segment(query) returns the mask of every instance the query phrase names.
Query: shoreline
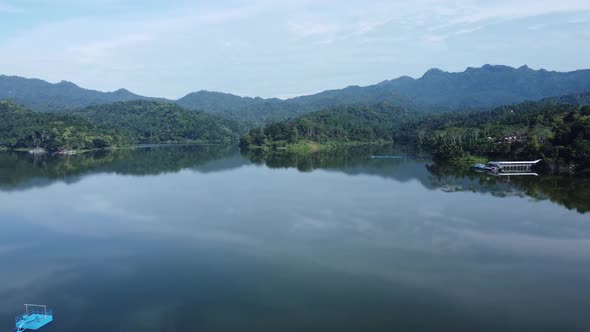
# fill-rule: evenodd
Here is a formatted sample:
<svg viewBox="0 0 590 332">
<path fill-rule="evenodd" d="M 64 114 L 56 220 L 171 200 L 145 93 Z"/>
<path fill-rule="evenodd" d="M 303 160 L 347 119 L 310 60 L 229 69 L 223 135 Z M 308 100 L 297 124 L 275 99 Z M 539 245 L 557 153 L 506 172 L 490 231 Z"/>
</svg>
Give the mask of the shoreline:
<svg viewBox="0 0 590 332">
<path fill-rule="evenodd" d="M 108 151 L 127 150 L 142 149 L 147 148 L 160 147 L 183 146 L 205 146 L 228 145 L 233 145 L 234 143 L 230 144 L 224 143 L 210 143 L 204 142 L 202 143 L 167 143 L 145 144 L 141 144 L 126 146 L 121 146 L 96 149 L 68 150 L 63 150 L 68 152 L 66 153 L 60 153 L 56 151 L 52 151 L 46 150 L 42 153 L 38 153 L 38 155 L 65 156 L 72 155 L 77 155 L 90 152 Z M 0 152 L 13 152 L 24 153 L 37 154 L 32 152 L 30 152 L 39 148 L 16 148 L 12 149 L 4 147 L 0 147 Z"/>
</svg>

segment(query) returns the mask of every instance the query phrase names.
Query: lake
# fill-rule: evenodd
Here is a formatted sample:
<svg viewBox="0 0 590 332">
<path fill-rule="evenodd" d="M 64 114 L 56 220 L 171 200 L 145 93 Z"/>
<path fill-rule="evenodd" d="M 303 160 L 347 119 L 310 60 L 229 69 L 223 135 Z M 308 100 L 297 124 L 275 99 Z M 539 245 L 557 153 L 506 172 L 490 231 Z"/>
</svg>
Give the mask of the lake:
<svg viewBox="0 0 590 332">
<path fill-rule="evenodd" d="M 25 302 L 47 304 L 54 309 L 55 320 L 46 331 L 455 331 L 590 331 L 590 182 L 582 179 L 543 176 L 532 178 L 500 178 L 437 164 L 421 158 L 380 160 L 368 159 L 371 154 L 393 152 L 366 149 L 310 156 L 276 156 L 242 155 L 236 147 L 220 146 L 155 147 L 54 158 L 0 152 L 0 331 L 10 331 Z"/>
</svg>

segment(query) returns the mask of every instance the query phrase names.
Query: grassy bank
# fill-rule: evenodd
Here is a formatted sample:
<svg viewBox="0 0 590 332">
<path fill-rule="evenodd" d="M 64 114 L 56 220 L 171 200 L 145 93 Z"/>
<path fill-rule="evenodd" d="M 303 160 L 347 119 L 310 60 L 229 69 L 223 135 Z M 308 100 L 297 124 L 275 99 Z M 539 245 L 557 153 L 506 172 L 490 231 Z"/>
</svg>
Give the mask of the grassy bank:
<svg viewBox="0 0 590 332">
<path fill-rule="evenodd" d="M 392 142 L 381 141 L 369 142 L 347 141 L 335 141 L 319 142 L 313 141 L 301 140 L 295 143 L 278 142 L 261 145 L 255 145 L 253 144 L 241 147 L 247 150 L 280 151 L 283 151 L 293 153 L 313 153 L 325 151 L 332 151 L 344 148 L 363 146 L 375 146 L 390 145 Z"/>
<path fill-rule="evenodd" d="M 471 166 L 475 164 L 486 164 L 488 161 L 488 159 L 484 157 L 469 155 L 470 154 L 459 157 L 458 157 L 445 160 L 445 162 L 456 165 L 461 166 Z"/>
</svg>

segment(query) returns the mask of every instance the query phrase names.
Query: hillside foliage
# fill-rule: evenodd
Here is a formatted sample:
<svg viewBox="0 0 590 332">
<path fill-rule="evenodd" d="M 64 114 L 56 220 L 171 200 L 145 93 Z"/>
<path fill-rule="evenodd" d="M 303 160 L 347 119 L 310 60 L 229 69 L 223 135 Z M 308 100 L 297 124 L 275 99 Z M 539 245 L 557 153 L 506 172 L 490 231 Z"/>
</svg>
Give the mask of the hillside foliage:
<svg viewBox="0 0 590 332">
<path fill-rule="evenodd" d="M 63 113 L 40 113 L 29 110 L 10 101 L 0 101 L 0 149 L 22 149 L 41 148 L 51 151 L 103 149 L 141 144 L 178 143 L 229 143 L 237 141 L 240 129 L 236 123 L 213 115 L 184 109 L 176 105 L 150 101 L 136 101 L 99 105 Z"/>
<path fill-rule="evenodd" d="M 8 101 L 0 101 L 0 148 L 10 149 L 29 148 L 42 148 L 55 151 L 68 150 L 100 149 L 118 146 L 129 145 L 129 140 L 119 130 L 93 124 L 82 118 L 66 114 L 50 114 L 34 112 Z"/>
<path fill-rule="evenodd" d="M 168 143 L 229 143 L 238 139 L 239 126 L 235 122 L 202 112 L 188 110 L 174 104 L 140 100 L 140 101 L 121 102 L 101 105 L 91 106 L 72 113 L 98 125 L 113 127 L 119 128 L 132 142 L 145 144 Z"/>
<path fill-rule="evenodd" d="M 283 100 L 275 98 L 243 97 L 226 93 L 206 91 L 192 92 L 177 100 L 141 96 L 124 89 L 111 92 L 103 92 L 81 88 L 73 83 L 64 81 L 54 84 L 36 79 L 0 75 L 0 99 L 10 99 L 35 111 L 48 112 L 61 112 L 108 103 L 136 100 L 145 100 L 174 103 L 188 109 L 206 112 L 239 122 L 243 126 L 252 128 L 272 122 L 282 121 L 327 108 L 345 105 L 368 106 L 381 103 L 387 103 L 415 111 L 441 112 L 476 109 L 484 109 L 531 100 L 539 100 L 544 98 L 590 90 L 590 70 L 580 70 L 569 72 L 558 72 L 543 70 L 534 70 L 525 66 L 519 68 L 497 65 L 485 65 L 479 68 L 468 68 L 462 72 L 447 72 L 437 69 L 431 69 L 418 79 L 405 76 L 367 86 L 351 86 Z"/>
<path fill-rule="evenodd" d="M 267 149 L 285 148 L 302 142 L 316 142 L 321 144 L 331 142 L 381 142 L 411 144 L 430 150 L 435 157 L 441 159 L 455 159 L 470 155 L 491 157 L 540 158 L 551 160 L 560 165 L 571 164 L 583 168 L 590 168 L 590 106 L 579 106 L 586 103 L 590 94 L 580 95 L 575 104 L 560 104 L 561 99 L 550 99 L 539 102 L 530 102 L 500 107 L 490 111 L 470 112 L 425 113 L 408 112 L 402 108 L 383 103 L 371 106 L 350 106 L 333 108 L 313 113 L 287 121 L 269 124 L 263 127 L 251 130 L 243 136 L 240 142 L 245 149 L 260 147 Z"/>
</svg>

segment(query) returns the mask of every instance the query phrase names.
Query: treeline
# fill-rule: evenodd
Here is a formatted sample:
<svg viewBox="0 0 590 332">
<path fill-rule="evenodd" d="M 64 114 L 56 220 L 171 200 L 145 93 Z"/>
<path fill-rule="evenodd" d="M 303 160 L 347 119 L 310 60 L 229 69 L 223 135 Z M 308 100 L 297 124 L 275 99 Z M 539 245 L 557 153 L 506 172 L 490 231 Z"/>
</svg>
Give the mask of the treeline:
<svg viewBox="0 0 590 332">
<path fill-rule="evenodd" d="M 341 142 L 363 142 L 386 141 L 390 142 L 409 137 L 414 129 L 412 124 L 427 116 L 422 113 L 413 112 L 387 103 L 383 103 L 372 106 L 347 106 L 335 107 L 313 113 L 284 122 L 272 123 L 260 128 L 251 130 L 241 137 L 240 143 L 242 147 L 279 147 L 297 143 L 301 141 L 312 141 L 322 143 L 334 141 Z"/>
<path fill-rule="evenodd" d="M 516 105 L 503 107 L 487 112 L 450 116 L 446 119 L 443 114 L 429 121 L 417 122 L 414 139 L 417 143 L 431 149 L 435 157 L 446 159 L 458 158 L 467 154 L 492 157 L 533 158 L 541 158 L 562 164 L 567 163 L 577 164 L 587 169 L 590 165 L 590 107 L 564 104 L 553 104 L 529 102 Z"/>
<path fill-rule="evenodd" d="M 85 119 L 95 124 L 118 128 L 134 143 L 148 143 L 152 144 L 161 143 L 229 143 L 238 141 L 240 128 L 237 123 L 217 116 L 198 111 L 188 110 L 174 104 L 150 101 L 138 100 L 137 101 L 121 102 L 91 106 L 72 113 Z"/>
<path fill-rule="evenodd" d="M 331 142 L 347 143 L 352 142 L 374 142 L 381 141 L 390 143 L 413 144 L 431 151 L 434 157 L 441 159 L 456 159 L 471 155 L 490 157 L 523 158 L 541 158 L 551 162 L 553 166 L 574 166 L 585 169 L 590 169 L 590 107 L 559 103 L 560 99 L 552 99 L 539 102 L 528 102 L 510 106 L 500 107 L 490 111 L 445 113 L 431 114 L 408 112 L 401 108 L 386 104 L 380 104 L 372 106 L 344 106 L 310 114 L 284 122 L 271 124 L 249 131 L 240 141 L 242 147 L 246 149 L 257 147 L 268 149 L 288 148 L 302 142 L 316 142 L 320 144 Z M 578 100 L 577 104 L 584 104 L 589 98 L 590 94 L 584 94 L 585 100 Z"/>
<path fill-rule="evenodd" d="M 229 143 L 238 141 L 240 129 L 236 123 L 216 116 L 197 111 L 187 110 L 177 105 L 150 101 L 135 101 L 98 105 L 78 110 L 59 113 L 39 113 L 31 111 L 9 101 L 0 101 L 0 148 L 9 150 L 38 148 L 50 151 L 83 150 L 104 149 L 141 144 L 178 143 Z"/>
<path fill-rule="evenodd" d="M 128 138 L 115 128 L 110 128 L 96 125 L 80 117 L 64 114 L 54 114 L 38 113 L 28 110 L 9 101 L 0 101 L 0 149 L 41 148 L 53 151 L 100 149 L 116 146 L 124 146 L 130 144 Z"/>
</svg>

